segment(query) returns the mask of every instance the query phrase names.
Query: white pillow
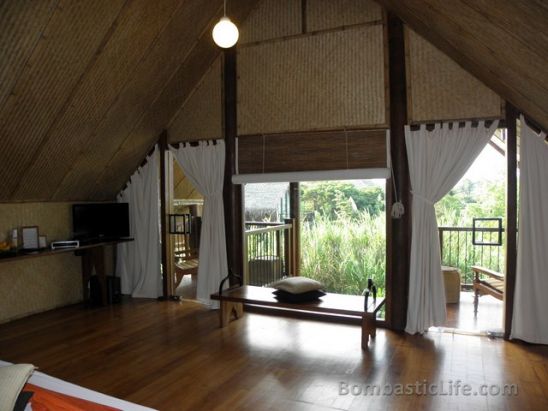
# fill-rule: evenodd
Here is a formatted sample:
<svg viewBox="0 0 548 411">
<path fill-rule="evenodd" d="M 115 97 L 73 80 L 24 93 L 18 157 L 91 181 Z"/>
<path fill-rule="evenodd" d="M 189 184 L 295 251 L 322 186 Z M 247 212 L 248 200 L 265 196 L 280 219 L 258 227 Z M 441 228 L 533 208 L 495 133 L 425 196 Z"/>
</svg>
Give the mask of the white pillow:
<svg viewBox="0 0 548 411">
<path fill-rule="evenodd" d="M 315 280 L 305 277 L 296 276 L 294 277 L 288 277 L 281 280 L 275 282 L 270 285 L 275 289 L 282 290 L 294 294 L 299 294 L 311 291 L 321 290 L 324 286 L 319 282 Z"/>
<path fill-rule="evenodd" d="M 15 364 L 17 365 L 4 366 L 0 367 L 0 411 L 11 411 L 14 409 L 16 401 L 25 384 L 30 377 L 34 370 L 34 366 L 29 364 Z"/>
</svg>

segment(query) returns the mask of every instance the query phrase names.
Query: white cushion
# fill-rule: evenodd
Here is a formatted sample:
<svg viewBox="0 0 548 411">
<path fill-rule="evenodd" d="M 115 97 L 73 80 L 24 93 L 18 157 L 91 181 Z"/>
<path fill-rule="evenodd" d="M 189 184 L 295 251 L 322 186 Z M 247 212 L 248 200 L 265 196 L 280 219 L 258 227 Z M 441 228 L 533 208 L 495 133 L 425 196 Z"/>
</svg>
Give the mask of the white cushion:
<svg viewBox="0 0 548 411">
<path fill-rule="evenodd" d="M 293 277 L 288 277 L 281 280 L 275 282 L 270 285 L 276 289 L 285 291 L 294 294 L 298 294 L 318 290 L 322 289 L 323 285 L 319 282 L 315 280 L 304 277 L 297 276 Z"/>
<path fill-rule="evenodd" d="M 16 365 L 4 366 L 0 367 L 0 411 L 13 411 L 17 399 L 21 391 L 34 370 L 34 366 L 29 364 L 18 364 Z"/>
</svg>

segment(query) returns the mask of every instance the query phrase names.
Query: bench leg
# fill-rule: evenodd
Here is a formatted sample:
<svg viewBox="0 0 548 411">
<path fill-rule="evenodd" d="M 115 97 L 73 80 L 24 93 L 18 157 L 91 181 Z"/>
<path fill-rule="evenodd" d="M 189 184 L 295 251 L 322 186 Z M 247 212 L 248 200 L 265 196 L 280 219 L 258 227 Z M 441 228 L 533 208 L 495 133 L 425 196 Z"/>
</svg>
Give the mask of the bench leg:
<svg viewBox="0 0 548 411">
<path fill-rule="evenodd" d="M 479 296 L 480 292 L 478 288 L 474 286 L 474 317 L 476 317 L 477 316 L 479 300 Z"/>
<path fill-rule="evenodd" d="M 362 349 L 367 349 L 369 338 L 374 339 L 376 336 L 376 321 L 374 313 L 365 313 L 362 318 L 362 339 L 361 343 Z"/>
<path fill-rule="evenodd" d="M 230 322 L 232 314 L 234 314 L 235 319 L 240 319 L 243 315 L 243 303 L 238 303 L 225 301 L 221 301 L 220 306 L 220 327 L 222 328 L 226 326 Z"/>
</svg>

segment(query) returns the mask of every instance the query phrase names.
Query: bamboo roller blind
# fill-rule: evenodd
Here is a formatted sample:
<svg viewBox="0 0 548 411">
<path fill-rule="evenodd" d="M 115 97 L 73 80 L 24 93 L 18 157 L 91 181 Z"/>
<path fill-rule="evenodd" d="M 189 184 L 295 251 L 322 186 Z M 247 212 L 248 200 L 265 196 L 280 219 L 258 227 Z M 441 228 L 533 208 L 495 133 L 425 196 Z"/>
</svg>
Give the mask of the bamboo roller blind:
<svg viewBox="0 0 548 411">
<path fill-rule="evenodd" d="M 336 170 L 364 168 L 387 168 L 387 155 L 386 134 L 385 130 L 370 130 L 368 131 L 354 131 L 318 132 L 294 134 L 272 135 L 259 135 L 243 136 L 238 138 L 238 173 L 243 174 L 310 171 Z"/>
</svg>

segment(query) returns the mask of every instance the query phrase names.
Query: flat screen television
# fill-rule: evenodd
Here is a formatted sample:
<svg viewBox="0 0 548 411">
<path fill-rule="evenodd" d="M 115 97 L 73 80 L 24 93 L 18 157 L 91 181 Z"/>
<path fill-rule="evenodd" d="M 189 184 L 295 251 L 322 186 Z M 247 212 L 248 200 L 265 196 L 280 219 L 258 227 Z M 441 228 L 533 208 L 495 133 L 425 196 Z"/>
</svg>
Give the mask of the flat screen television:
<svg viewBox="0 0 548 411">
<path fill-rule="evenodd" d="M 129 218 L 129 207 L 127 203 L 90 203 L 86 204 L 74 204 L 72 207 L 73 229 L 73 238 L 82 242 L 87 242 L 113 240 L 122 238 L 126 238 L 130 236 Z"/>
</svg>

